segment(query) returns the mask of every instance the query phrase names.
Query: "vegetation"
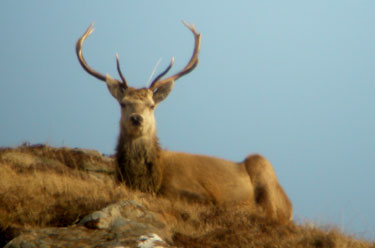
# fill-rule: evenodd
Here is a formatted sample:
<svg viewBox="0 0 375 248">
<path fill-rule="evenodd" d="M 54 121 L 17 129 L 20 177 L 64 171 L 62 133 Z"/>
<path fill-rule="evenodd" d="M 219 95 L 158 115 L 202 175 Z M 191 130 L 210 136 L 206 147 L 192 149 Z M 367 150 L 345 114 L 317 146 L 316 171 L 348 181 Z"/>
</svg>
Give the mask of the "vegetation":
<svg viewBox="0 0 375 248">
<path fill-rule="evenodd" d="M 359 240 L 341 233 L 335 229 L 326 230 L 309 225 L 298 225 L 294 223 L 282 225 L 268 221 L 260 215 L 250 211 L 240 206 L 229 208 L 208 205 L 190 204 L 183 201 L 171 201 L 148 194 L 131 191 L 115 181 L 115 166 L 112 158 L 103 156 L 97 152 L 88 150 L 64 148 L 54 148 L 43 145 L 23 145 L 16 148 L 0 148 L 0 248 L 23 230 L 32 228 L 47 227 L 60 227 L 73 225 L 89 213 L 103 208 L 109 204 L 125 199 L 133 199 L 166 216 L 170 219 L 171 226 L 174 231 L 173 244 L 179 247 L 375 247 L 374 243 Z"/>
</svg>

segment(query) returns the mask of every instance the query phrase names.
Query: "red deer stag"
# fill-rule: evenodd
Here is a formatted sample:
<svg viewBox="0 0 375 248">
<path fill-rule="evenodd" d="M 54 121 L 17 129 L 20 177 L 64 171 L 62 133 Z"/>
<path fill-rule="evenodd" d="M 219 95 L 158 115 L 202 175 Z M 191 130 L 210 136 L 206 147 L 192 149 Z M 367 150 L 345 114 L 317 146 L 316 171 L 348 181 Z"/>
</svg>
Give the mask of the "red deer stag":
<svg viewBox="0 0 375 248">
<path fill-rule="evenodd" d="M 186 27 L 190 29 L 194 36 L 195 46 L 192 57 L 186 66 L 178 73 L 169 77 L 162 79 L 173 66 L 174 58 L 164 71 L 154 79 L 149 87 L 137 89 L 129 86 L 120 69 L 118 56 L 116 56 L 117 68 L 121 81 L 100 73 L 91 68 L 84 59 L 81 49 L 84 41 L 94 31 L 92 23 L 76 44 L 76 52 L 81 65 L 88 73 L 102 81 L 106 82 L 109 91 L 121 106 L 120 132 L 116 152 L 116 157 L 118 169 L 118 178 L 126 183 L 128 187 L 145 192 L 149 192 L 173 198 L 182 198 L 202 202 L 212 202 L 218 204 L 249 204 L 264 212 L 268 218 L 281 222 L 286 222 L 292 219 L 292 205 L 288 197 L 279 183 L 273 168 L 269 161 L 260 155 L 250 155 L 243 162 L 237 163 L 214 157 L 164 150 L 160 147 L 156 133 L 156 127 L 154 113 L 155 107 L 168 96 L 174 85 L 174 81 L 190 72 L 197 66 L 201 37 L 193 26 L 184 23 Z"/>
</svg>

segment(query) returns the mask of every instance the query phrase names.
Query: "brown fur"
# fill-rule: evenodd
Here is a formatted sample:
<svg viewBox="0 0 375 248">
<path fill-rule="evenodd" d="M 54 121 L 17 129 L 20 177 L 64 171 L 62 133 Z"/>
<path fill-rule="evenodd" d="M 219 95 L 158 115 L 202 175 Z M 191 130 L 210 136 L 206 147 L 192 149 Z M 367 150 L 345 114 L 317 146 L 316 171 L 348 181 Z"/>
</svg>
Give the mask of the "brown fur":
<svg viewBox="0 0 375 248">
<path fill-rule="evenodd" d="M 171 198 L 183 198 L 190 201 L 206 203 L 210 202 L 223 205 L 240 204 L 245 204 L 253 206 L 262 211 L 271 219 L 281 222 L 288 222 L 292 217 L 292 207 L 291 202 L 278 182 L 271 164 L 263 157 L 259 155 L 251 155 L 243 163 L 236 163 L 208 156 L 198 155 L 161 150 L 157 142 L 150 144 L 144 144 L 143 148 L 137 147 L 123 140 L 120 135 L 116 156 L 119 168 L 119 179 L 124 181 L 130 188 L 162 195 Z"/>
<path fill-rule="evenodd" d="M 147 98 L 150 92 L 149 91 L 147 88 L 141 88 L 139 89 L 131 87 L 128 87 L 126 90 L 128 95 L 131 95 L 131 98 L 135 100 L 143 100 Z"/>
<path fill-rule="evenodd" d="M 125 181 L 128 186 L 133 189 L 138 189 L 144 192 L 155 193 L 160 189 L 161 183 L 161 173 L 160 166 L 157 166 L 160 155 L 160 147 L 157 138 L 153 139 L 152 144 L 146 144 L 129 139 L 128 140 L 125 136 L 120 134 L 116 151 L 116 159 L 118 167 L 117 174 L 117 178 L 121 181 Z"/>
<path fill-rule="evenodd" d="M 214 157 L 162 150 L 159 144 L 153 121 L 153 111 L 149 112 L 145 111 L 152 100 L 152 92 L 144 89 L 136 90 L 131 89 L 123 97 L 127 103 L 122 113 L 120 133 L 116 153 L 118 168 L 118 179 L 125 182 L 128 187 L 145 192 L 157 194 L 172 198 L 183 198 L 192 201 L 205 203 L 209 202 L 222 205 L 245 204 L 260 210 L 271 219 L 281 222 L 288 222 L 292 217 L 292 206 L 290 201 L 278 181 L 272 165 L 261 155 L 249 155 L 241 164 Z M 145 120 L 150 120 L 150 123 L 143 123 L 151 126 L 149 133 L 138 133 L 138 127 L 133 127 L 129 121 L 129 116 L 134 115 L 137 110 L 136 114 L 141 114 Z"/>
</svg>

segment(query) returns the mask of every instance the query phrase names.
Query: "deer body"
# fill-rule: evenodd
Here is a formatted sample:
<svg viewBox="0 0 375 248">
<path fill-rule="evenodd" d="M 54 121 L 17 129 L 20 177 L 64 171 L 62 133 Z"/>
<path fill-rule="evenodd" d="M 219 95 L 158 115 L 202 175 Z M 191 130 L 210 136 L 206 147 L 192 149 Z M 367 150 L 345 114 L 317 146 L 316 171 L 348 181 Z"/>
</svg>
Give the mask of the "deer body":
<svg viewBox="0 0 375 248">
<path fill-rule="evenodd" d="M 249 202 L 253 197 L 253 192 L 252 185 L 245 167 L 243 163 L 237 163 L 213 157 L 168 151 L 162 151 L 162 160 L 165 167 L 165 178 L 163 178 L 163 187 L 161 190 L 162 194 L 172 197 L 175 195 L 203 202 L 212 202 L 222 204 L 230 204 L 242 202 Z"/>
<path fill-rule="evenodd" d="M 197 202 L 209 202 L 226 205 L 237 204 L 245 204 L 262 210 L 269 218 L 282 222 L 286 222 L 292 219 L 292 206 L 288 197 L 280 185 L 272 166 L 262 155 L 249 155 L 241 164 L 219 158 L 164 150 L 160 147 L 156 132 L 154 112 L 155 107 L 166 98 L 173 88 L 174 81 L 193 70 L 198 63 L 198 56 L 200 45 L 200 36 L 193 26 L 185 25 L 193 32 L 195 39 L 195 47 L 193 55 L 188 63 L 182 71 L 165 79 L 161 79 L 173 65 L 173 58 L 167 69 L 157 76 L 148 88 L 140 89 L 129 87 L 120 69 L 118 57 L 117 58 L 117 66 L 122 82 L 112 78 L 108 75 L 104 76 L 88 66 L 82 55 L 81 48 L 84 41 L 93 31 L 92 24 L 77 42 L 76 50 L 79 61 L 86 71 L 100 80 L 105 81 L 112 96 L 117 100 L 121 107 L 120 133 L 116 150 L 116 158 L 118 169 L 117 173 L 119 181 L 124 181 L 129 188 L 173 198 L 183 198 Z"/>
</svg>

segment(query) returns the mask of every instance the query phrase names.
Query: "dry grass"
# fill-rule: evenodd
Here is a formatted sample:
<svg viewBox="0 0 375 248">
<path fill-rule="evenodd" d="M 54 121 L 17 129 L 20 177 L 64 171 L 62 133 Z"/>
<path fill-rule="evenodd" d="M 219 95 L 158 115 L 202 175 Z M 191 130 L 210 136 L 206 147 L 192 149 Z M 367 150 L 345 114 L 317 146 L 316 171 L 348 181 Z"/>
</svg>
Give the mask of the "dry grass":
<svg viewBox="0 0 375 248">
<path fill-rule="evenodd" d="M 103 172 L 105 168 L 97 167 L 101 169 L 102 173 L 93 172 L 88 174 L 86 166 L 91 170 L 89 162 L 94 165 L 98 157 L 80 152 L 66 149 L 54 149 L 44 146 L 23 146 L 16 149 L 0 149 L 0 228 L 5 231 L 0 236 L 0 240 L 8 240 L 24 228 L 32 227 L 65 226 L 71 225 L 90 212 L 103 208 L 109 204 L 117 202 L 120 198 L 126 198 L 128 193 L 125 188 L 115 184 L 114 180 Z M 113 170 L 110 164 L 105 158 L 100 165 L 107 166 L 108 171 Z"/>
<path fill-rule="evenodd" d="M 16 223 L 20 225 L 41 226 L 62 226 L 69 225 L 91 211 L 102 208 L 111 203 L 116 202 L 119 198 L 123 197 L 127 194 L 124 189 L 114 185 L 111 181 L 98 180 L 76 173 L 65 173 L 61 174 L 50 172 L 45 172 L 35 171 L 31 173 L 21 173 L 17 172 L 10 166 L 6 164 L 1 164 L 0 173 L 0 212 L 0 219 L 1 223 L 4 228 Z"/>
<path fill-rule="evenodd" d="M 62 148 L 53 148 L 46 146 L 22 146 L 14 149 L 6 148 L 0 149 L 0 230 L 0 248 L 21 230 L 29 227 L 68 226 L 74 224 L 87 214 L 123 199 L 134 199 L 149 208 L 163 214 L 169 221 L 174 231 L 173 242 L 180 247 L 352 247 L 371 247 L 375 248 L 375 244 L 355 239 L 336 230 L 324 230 L 306 225 L 297 225 L 293 223 L 282 225 L 270 222 L 264 218 L 251 212 L 240 206 L 228 209 L 222 207 L 194 204 L 190 204 L 183 201 L 173 201 L 127 190 L 124 186 L 115 183 L 113 174 L 114 168 L 112 159 L 93 152 L 84 152 L 72 149 Z"/>
<path fill-rule="evenodd" d="M 203 223 L 209 228 L 196 232 L 194 236 L 189 232 L 181 231 L 176 233 L 174 237 L 174 243 L 179 246 L 186 247 L 246 247 L 250 248 L 267 247 L 299 247 L 303 248 L 308 247 L 325 247 L 330 248 L 335 247 L 339 248 L 352 247 L 375 247 L 375 245 L 362 241 L 357 240 L 349 236 L 343 235 L 336 229 L 324 230 L 315 227 L 303 226 L 299 226 L 292 223 L 285 225 L 270 222 L 265 219 L 249 213 L 239 210 L 235 211 L 223 209 L 212 208 L 210 212 L 201 212 L 200 225 Z"/>
</svg>

